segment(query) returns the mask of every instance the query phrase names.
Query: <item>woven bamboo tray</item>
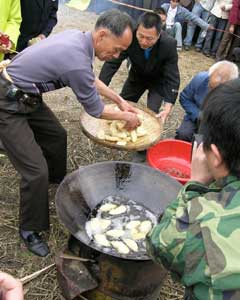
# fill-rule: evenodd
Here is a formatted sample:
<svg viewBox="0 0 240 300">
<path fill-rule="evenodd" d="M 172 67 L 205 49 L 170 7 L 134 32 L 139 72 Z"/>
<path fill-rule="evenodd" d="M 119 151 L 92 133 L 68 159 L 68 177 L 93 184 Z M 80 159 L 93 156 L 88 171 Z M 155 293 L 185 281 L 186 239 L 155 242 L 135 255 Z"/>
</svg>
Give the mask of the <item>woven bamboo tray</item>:
<svg viewBox="0 0 240 300">
<path fill-rule="evenodd" d="M 138 137 L 137 141 L 135 143 L 129 142 L 124 146 L 118 145 L 114 142 L 108 141 L 98 138 L 98 131 L 102 130 L 106 131 L 109 127 L 108 120 L 101 119 L 92 117 L 84 111 L 80 114 L 80 125 L 85 135 L 89 138 L 97 143 L 101 144 L 106 147 L 124 150 L 131 151 L 139 151 L 144 150 L 156 143 L 160 140 L 163 128 L 162 124 L 159 118 L 156 118 L 155 113 L 141 105 L 130 102 L 133 106 L 140 110 L 144 117 L 144 127 L 148 134 L 142 137 Z M 117 105 L 114 104 L 105 104 L 113 107 Z"/>
</svg>

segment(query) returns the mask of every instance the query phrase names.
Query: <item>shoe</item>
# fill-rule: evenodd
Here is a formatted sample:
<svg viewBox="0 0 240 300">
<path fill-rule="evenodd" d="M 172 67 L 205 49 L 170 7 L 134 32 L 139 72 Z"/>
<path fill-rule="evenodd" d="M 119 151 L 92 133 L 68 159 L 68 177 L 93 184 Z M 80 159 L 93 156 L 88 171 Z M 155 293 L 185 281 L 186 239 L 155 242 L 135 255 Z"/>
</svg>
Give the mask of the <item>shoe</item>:
<svg viewBox="0 0 240 300">
<path fill-rule="evenodd" d="M 20 236 L 21 238 L 24 242 L 28 250 L 38 256 L 43 257 L 47 256 L 50 252 L 49 248 L 47 244 L 41 237 L 37 232 L 33 232 L 33 233 L 28 235 L 27 238 L 24 238 L 20 230 Z"/>
<path fill-rule="evenodd" d="M 132 162 L 139 163 L 144 163 L 146 160 L 146 151 L 139 151 L 134 153 L 132 158 Z"/>
<path fill-rule="evenodd" d="M 197 52 L 201 52 L 201 48 L 195 48 L 196 53 Z"/>
<path fill-rule="evenodd" d="M 190 49 L 190 46 L 184 46 L 184 50 L 187 51 L 191 50 Z"/>
<path fill-rule="evenodd" d="M 215 59 L 216 58 L 216 54 L 212 53 L 210 55 L 211 58 Z"/>
<path fill-rule="evenodd" d="M 206 52 L 202 52 L 206 57 L 210 57 L 211 56 L 210 53 Z"/>
</svg>

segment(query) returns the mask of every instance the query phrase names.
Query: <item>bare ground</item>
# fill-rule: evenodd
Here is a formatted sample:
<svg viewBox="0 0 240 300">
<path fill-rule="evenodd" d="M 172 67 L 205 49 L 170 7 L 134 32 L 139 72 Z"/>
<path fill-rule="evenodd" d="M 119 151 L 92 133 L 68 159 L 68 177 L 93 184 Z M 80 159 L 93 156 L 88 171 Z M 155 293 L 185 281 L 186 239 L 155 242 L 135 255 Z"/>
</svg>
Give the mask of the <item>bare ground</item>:
<svg viewBox="0 0 240 300">
<path fill-rule="evenodd" d="M 0 159 L 0 269 L 10 273 L 19 278 L 21 278 L 45 267 L 53 263 L 55 255 L 66 242 L 68 237 L 68 233 L 65 228 L 61 225 L 56 215 L 54 199 L 57 186 L 50 186 L 50 204 L 51 226 L 50 232 L 48 237 L 51 250 L 51 255 L 43 259 L 29 253 L 20 242 L 18 237 L 19 177 L 6 157 Z M 96 162 L 106 160 L 126 160 L 130 158 L 130 154 L 126 152 L 114 151 L 107 149 L 93 143 L 82 134 L 79 124 L 79 115 L 82 109 L 70 89 L 66 88 L 58 91 L 49 93 L 45 96 L 45 100 L 59 118 L 61 122 L 68 132 L 68 172 L 71 172 L 80 166 L 87 165 Z M 24 286 L 25 300 L 53 300 L 61 299 L 56 277 L 56 271 L 53 266 L 50 270 Z M 56 32 L 71 28 L 77 28 L 81 30 L 91 30 L 97 17 L 95 14 L 87 12 L 82 13 L 78 11 L 61 6 L 59 12 L 59 22 L 55 30 Z M 179 64 L 181 75 L 181 88 L 183 88 L 193 75 L 202 70 L 207 70 L 213 61 L 194 51 L 188 52 L 181 52 L 179 56 Z M 181 285 L 172 281 L 169 276 L 162 288 L 160 298 L 164 300 L 171 300 L 182 299 L 183 293 L 183 289 Z M 174 137 L 176 129 L 179 125 L 183 116 L 183 112 L 178 102 L 176 104 L 173 113 L 165 125 L 163 134 L 163 138 L 168 137 Z M 115 77 L 111 85 L 119 93 L 127 73 L 126 66 L 124 64 Z M 96 61 L 95 68 L 97 74 L 101 66 L 100 62 Z M 145 102 L 145 95 L 140 101 Z M 71 49 L 66 49 L 66 51 L 71 51 Z"/>
</svg>

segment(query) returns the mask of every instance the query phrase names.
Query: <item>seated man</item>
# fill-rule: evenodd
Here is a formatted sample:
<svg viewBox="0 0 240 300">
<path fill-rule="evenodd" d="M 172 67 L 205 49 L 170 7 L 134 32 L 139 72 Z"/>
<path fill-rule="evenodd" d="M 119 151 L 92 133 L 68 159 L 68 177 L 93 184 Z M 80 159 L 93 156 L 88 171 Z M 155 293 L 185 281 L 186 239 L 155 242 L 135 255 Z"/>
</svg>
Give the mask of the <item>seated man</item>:
<svg viewBox="0 0 240 300">
<path fill-rule="evenodd" d="M 161 30 L 161 20 L 159 15 L 148 11 L 139 17 L 137 29 L 134 31 L 132 43 L 127 50 L 122 52 L 119 58 L 115 58 L 104 63 L 100 73 L 99 77 L 107 86 L 125 59 L 129 58 L 131 63 L 131 67 L 127 78 L 121 92 L 122 97 L 130 101 L 137 102 L 146 90 L 148 90 L 147 106 L 157 114 L 164 100 L 164 108 L 160 115 L 164 123 L 170 113 L 177 97 L 180 80 L 178 66 L 178 56 L 176 50 L 176 41 Z"/>
<path fill-rule="evenodd" d="M 185 299 L 191 300 L 229 300 L 240 299 L 240 266 L 239 261 L 240 253 L 239 240 L 240 194 L 240 104 L 239 98 L 240 90 L 240 81 L 237 79 L 220 85 L 209 93 L 203 106 L 203 112 L 199 132 L 202 136 L 203 142 L 198 146 L 194 144 L 191 167 L 191 179 L 181 190 L 176 200 L 171 203 L 165 211 L 159 224 L 155 226 L 147 238 L 147 248 L 150 255 L 156 262 L 166 267 L 186 288 Z"/>
<path fill-rule="evenodd" d="M 208 23 L 204 21 L 193 13 L 188 10 L 180 5 L 180 0 L 170 0 L 170 4 L 166 3 L 161 6 L 166 10 L 167 14 L 166 27 L 166 31 L 177 40 L 177 46 L 178 50 L 182 50 L 182 23 L 185 21 L 190 21 L 194 24 L 198 25 L 200 27 L 204 30 L 212 29 L 212 28 Z"/>
<path fill-rule="evenodd" d="M 182 122 L 179 128 L 177 129 L 175 138 L 187 141 L 192 141 L 192 136 L 197 130 L 198 120 L 200 109 L 204 99 L 207 95 L 210 89 L 212 89 L 224 82 L 234 79 L 238 77 L 238 70 L 237 66 L 233 63 L 226 61 L 222 61 L 217 63 L 210 67 L 208 72 L 201 72 L 196 75 L 184 89 L 180 94 L 179 100 L 181 105 L 186 113 Z"/>
</svg>

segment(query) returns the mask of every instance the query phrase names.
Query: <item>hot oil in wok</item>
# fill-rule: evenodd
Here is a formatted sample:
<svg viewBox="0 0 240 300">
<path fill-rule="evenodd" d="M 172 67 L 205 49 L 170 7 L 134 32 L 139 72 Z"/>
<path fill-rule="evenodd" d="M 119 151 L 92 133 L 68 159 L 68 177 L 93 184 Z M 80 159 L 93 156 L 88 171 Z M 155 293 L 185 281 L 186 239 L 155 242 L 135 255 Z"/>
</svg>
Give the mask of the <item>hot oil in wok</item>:
<svg viewBox="0 0 240 300">
<path fill-rule="evenodd" d="M 140 236 L 136 233 L 137 234 L 133 236 L 140 238 L 134 241 L 137 243 L 138 250 L 134 251 L 128 247 L 129 249 L 129 253 L 119 253 L 119 251 L 113 247 L 112 242 L 116 241 L 120 241 L 125 243 L 126 239 L 134 240 L 132 234 L 134 229 L 129 229 L 130 225 L 128 224 L 137 224 L 147 220 L 151 222 L 151 228 L 157 223 L 157 219 L 155 215 L 145 207 L 138 204 L 134 201 L 125 197 L 119 196 L 108 196 L 95 208 L 89 216 L 88 221 L 86 224 L 86 231 L 91 240 L 95 247 L 100 249 L 109 254 L 131 258 L 146 258 L 147 256 L 146 252 L 145 237 Z M 101 207 L 106 204 L 111 204 L 116 205 L 116 208 L 124 206 L 126 209 L 126 211 L 122 213 L 116 215 L 112 215 L 111 212 L 113 208 L 109 211 L 101 211 Z M 104 234 L 109 242 L 109 244 L 101 245 L 96 242 L 95 234 L 100 235 Z M 122 235 L 115 237 L 106 234 L 109 230 L 114 230 L 114 233 L 118 233 Z M 92 221 L 96 221 L 96 228 L 92 228 Z M 101 228 L 99 221 L 101 222 L 103 228 Z M 136 227 L 137 232 L 140 227 Z"/>
</svg>

